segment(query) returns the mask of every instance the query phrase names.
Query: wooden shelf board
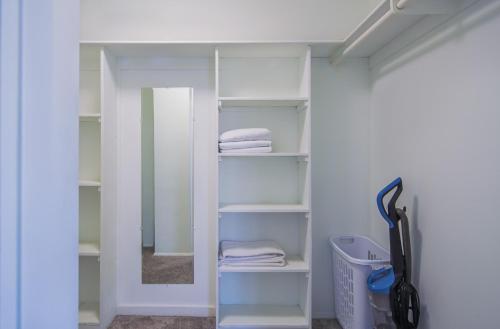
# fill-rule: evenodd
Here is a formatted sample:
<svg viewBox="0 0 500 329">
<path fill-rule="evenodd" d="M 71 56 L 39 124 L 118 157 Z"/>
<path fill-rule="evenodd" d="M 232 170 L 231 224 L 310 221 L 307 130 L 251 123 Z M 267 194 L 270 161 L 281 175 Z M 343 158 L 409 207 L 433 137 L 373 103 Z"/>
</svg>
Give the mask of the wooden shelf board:
<svg viewBox="0 0 500 329">
<path fill-rule="evenodd" d="M 304 106 L 308 102 L 308 98 L 302 97 L 219 97 L 219 102 L 222 109 L 226 108 L 243 107 L 259 108 L 280 107 L 295 107 Z"/>
<path fill-rule="evenodd" d="M 262 266 L 244 266 L 239 267 L 235 266 L 227 266 L 225 265 L 219 266 L 219 271 L 227 273 L 245 273 L 249 272 L 260 273 L 265 273 L 269 272 L 276 273 L 286 273 L 290 272 L 295 273 L 305 273 L 309 272 L 309 268 L 306 262 L 301 258 L 297 256 L 288 256 L 286 259 L 287 265 L 282 267 Z"/>
<path fill-rule="evenodd" d="M 93 256 L 97 257 L 100 255 L 100 251 L 99 244 L 96 242 L 81 242 L 79 245 L 79 255 L 82 256 Z"/>
<path fill-rule="evenodd" d="M 307 153 L 300 153 L 288 152 L 278 153 L 280 152 L 272 153 L 245 153 L 241 152 L 243 153 L 219 153 L 219 157 L 301 157 L 305 158 L 309 156 L 309 154 Z"/>
<path fill-rule="evenodd" d="M 79 310 L 79 324 L 98 325 L 99 323 L 99 304 L 95 302 L 94 303 L 82 302 L 84 303 L 80 303 Z"/>
<path fill-rule="evenodd" d="M 297 305 L 249 305 L 227 304 L 222 304 L 220 307 L 220 317 L 219 326 L 233 328 L 237 327 L 241 328 L 245 327 L 276 328 L 308 328 L 309 324 L 301 308 Z"/>
<path fill-rule="evenodd" d="M 98 181 L 86 180 L 80 180 L 79 182 L 79 186 L 82 187 L 100 187 L 101 185 L 102 184 Z"/>
<path fill-rule="evenodd" d="M 220 206 L 219 211 L 221 213 L 306 213 L 310 211 L 308 207 L 304 205 L 300 204 L 226 204 Z"/>
</svg>

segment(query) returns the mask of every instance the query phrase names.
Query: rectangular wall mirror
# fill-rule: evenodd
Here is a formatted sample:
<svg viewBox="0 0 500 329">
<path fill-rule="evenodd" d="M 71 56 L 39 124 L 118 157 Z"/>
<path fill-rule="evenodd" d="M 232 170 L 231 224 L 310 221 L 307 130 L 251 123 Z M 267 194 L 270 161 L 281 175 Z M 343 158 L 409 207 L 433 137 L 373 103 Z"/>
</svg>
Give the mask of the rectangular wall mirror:
<svg viewBox="0 0 500 329">
<path fill-rule="evenodd" d="M 185 88 L 141 88 L 141 114 L 142 199 L 142 284 L 194 284 L 193 201 L 193 89 Z"/>
</svg>

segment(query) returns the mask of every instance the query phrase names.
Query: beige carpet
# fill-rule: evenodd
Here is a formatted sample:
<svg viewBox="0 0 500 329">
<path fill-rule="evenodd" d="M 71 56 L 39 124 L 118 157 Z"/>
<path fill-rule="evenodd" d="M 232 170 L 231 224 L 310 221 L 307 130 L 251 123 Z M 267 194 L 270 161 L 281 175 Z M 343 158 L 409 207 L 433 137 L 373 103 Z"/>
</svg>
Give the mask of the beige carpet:
<svg viewBox="0 0 500 329">
<path fill-rule="evenodd" d="M 112 323 L 108 329 L 215 329 L 215 318 L 211 317 L 172 317 L 150 316 L 130 316 L 120 315 L 115 317 Z M 336 320 L 330 319 L 314 319 L 312 325 L 312 329 L 342 329 L 338 324 Z"/>
</svg>

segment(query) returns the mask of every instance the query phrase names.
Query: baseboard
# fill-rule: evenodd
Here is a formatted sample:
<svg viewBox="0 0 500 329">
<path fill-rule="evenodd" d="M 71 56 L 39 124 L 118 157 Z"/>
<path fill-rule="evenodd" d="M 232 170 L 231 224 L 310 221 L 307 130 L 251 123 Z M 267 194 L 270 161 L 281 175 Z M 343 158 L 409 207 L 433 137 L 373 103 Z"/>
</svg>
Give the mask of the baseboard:
<svg viewBox="0 0 500 329">
<path fill-rule="evenodd" d="M 215 306 L 211 305 L 156 305 L 134 304 L 128 304 L 124 305 L 119 305 L 117 308 L 117 314 L 122 315 L 139 315 L 162 316 L 193 316 L 200 317 L 215 316 Z"/>
<path fill-rule="evenodd" d="M 180 252 L 176 253 L 174 252 L 170 253 L 160 252 L 154 252 L 153 256 L 194 256 L 194 253 L 192 252 L 184 252 L 186 253 Z"/>
</svg>

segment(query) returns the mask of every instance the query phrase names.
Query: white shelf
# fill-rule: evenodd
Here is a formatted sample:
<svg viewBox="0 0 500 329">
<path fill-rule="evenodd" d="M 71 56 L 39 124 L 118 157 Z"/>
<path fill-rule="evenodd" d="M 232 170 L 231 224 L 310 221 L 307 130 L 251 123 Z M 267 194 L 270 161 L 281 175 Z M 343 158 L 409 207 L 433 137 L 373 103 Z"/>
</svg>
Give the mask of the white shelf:
<svg viewBox="0 0 500 329">
<path fill-rule="evenodd" d="M 309 207 L 301 204 L 226 204 L 219 207 L 219 212 L 222 213 L 306 213 L 310 211 Z"/>
<path fill-rule="evenodd" d="M 283 153 L 219 153 L 219 157 L 298 157 L 305 158 L 309 156 L 309 154 L 307 153 L 301 153 L 285 152 Z"/>
<path fill-rule="evenodd" d="M 88 114 L 81 114 L 79 115 L 79 119 L 80 121 L 89 122 L 100 122 L 101 118 L 101 114 L 99 113 L 92 113 Z"/>
<path fill-rule="evenodd" d="M 79 182 L 79 186 L 82 187 L 100 187 L 101 185 L 102 184 L 98 181 L 86 180 L 80 180 Z"/>
<path fill-rule="evenodd" d="M 98 243 L 94 242 L 92 243 L 80 243 L 79 246 L 79 255 L 82 256 L 94 256 L 96 257 L 100 255 L 100 249 Z"/>
<path fill-rule="evenodd" d="M 241 328 L 245 327 L 260 328 L 308 328 L 309 325 L 304 313 L 298 305 L 236 305 L 238 304 L 226 305 L 222 304 L 220 307 L 220 315 L 219 327 L 228 328 Z"/>
<path fill-rule="evenodd" d="M 305 106 L 308 102 L 308 98 L 302 97 L 259 97 L 219 97 L 219 108 L 222 109 L 226 108 L 243 107 L 255 108 L 286 107 L 290 107 L 301 108 Z"/>
<path fill-rule="evenodd" d="M 219 266 L 219 271 L 227 273 L 246 273 L 250 272 L 257 273 L 305 273 L 309 272 L 309 268 L 307 264 L 304 260 L 297 256 L 290 256 L 286 258 L 287 265 L 282 267 L 262 266 L 242 266 L 238 267 L 234 266 L 227 266 L 225 265 Z"/>
<path fill-rule="evenodd" d="M 99 323 L 99 304 L 97 303 L 81 303 L 79 307 L 79 324 L 96 325 L 100 324 Z"/>
</svg>

